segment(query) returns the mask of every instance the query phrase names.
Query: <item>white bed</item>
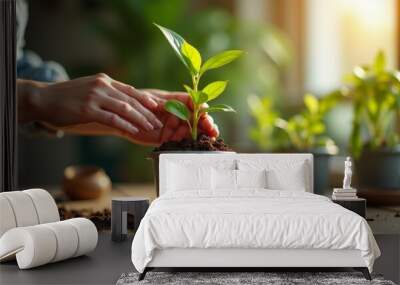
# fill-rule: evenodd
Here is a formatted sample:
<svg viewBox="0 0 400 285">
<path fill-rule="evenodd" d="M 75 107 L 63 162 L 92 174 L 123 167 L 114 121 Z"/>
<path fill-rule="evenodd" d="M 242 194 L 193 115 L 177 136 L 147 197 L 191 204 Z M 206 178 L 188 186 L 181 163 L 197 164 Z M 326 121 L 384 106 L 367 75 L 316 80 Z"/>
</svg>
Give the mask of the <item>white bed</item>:
<svg viewBox="0 0 400 285">
<path fill-rule="evenodd" d="M 137 270 L 142 273 L 141 279 L 149 269 L 157 267 L 235 267 L 239 268 L 254 267 L 352 267 L 361 269 L 368 279 L 375 259 L 381 254 L 366 220 L 321 196 L 312 194 L 313 157 L 309 154 L 162 154 L 160 158 L 160 197 L 154 201 L 140 225 L 132 245 L 132 261 Z M 235 176 L 235 186 L 231 186 L 228 181 L 231 174 Z M 262 181 L 265 175 L 266 184 L 263 188 L 253 181 Z M 207 182 L 210 175 L 211 184 Z"/>
</svg>

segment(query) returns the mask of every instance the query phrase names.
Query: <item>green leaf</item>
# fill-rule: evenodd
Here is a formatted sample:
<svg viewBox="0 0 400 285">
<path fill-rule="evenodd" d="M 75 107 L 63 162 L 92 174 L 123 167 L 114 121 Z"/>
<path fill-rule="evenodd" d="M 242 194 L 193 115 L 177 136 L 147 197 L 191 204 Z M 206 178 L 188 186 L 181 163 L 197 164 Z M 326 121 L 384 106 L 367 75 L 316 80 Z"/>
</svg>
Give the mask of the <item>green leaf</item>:
<svg viewBox="0 0 400 285">
<path fill-rule="evenodd" d="M 208 95 L 205 93 L 201 91 L 192 91 L 192 97 L 195 103 L 198 105 L 202 104 L 208 101 Z"/>
<path fill-rule="evenodd" d="M 314 96 L 310 94 L 306 94 L 304 98 L 304 102 L 306 107 L 311 114 L 315 114 L 317 113 L 319 108 L 319 104 L 318 99 Z"/>
<path fill-rule="evenodd" d="M 322 98 L 319 101 L 319 113 L 322 115 L 326 114 L 329 111 L 337 105 L 339 101 L 343 98 L 343 96 L 342 92 L 340 92 L 340 90 L 336 90 L 326 95 Z"/>
<path fill-rule="evenodd" d="M 325 132 L 325 125 L 321 122 L 316 122 L 314 123 L 309 126 L 310 130 L 313 134 L 317 134 L 315 135 L 321 134 Z"/>
<path fill-rule="evenodd" d="M 236 112 L 233 108 L 227 105 L 223 104 L 218 104 L 211 107 L 206 108 L 201 111 L 209 113 L 212 112 Z"/>
<path fill-rule="evenodd" d="M 183 85 L 186 91 L 190 94 L 190 93 L 192 90 L 192 88 L 185 84 Z"/>
<path fill-rule="evenodd" d="M 207 102 L 208 98 L 208 95 L 205 93 L 201 91 L 195 91 L 190 87 L 186 85 L 184 85 L 184 87 L 189 94 L 192 99 L 193 102 L 197 104 L 201 104 Z"/>
<path fill-rule="evenodd" d="M 386 64 L 386 60 L 384 52 L 381 50 L 380 50 L 375 57 L 373 65 L 373 68 L 376 73 L 380 73 L 384 71 Z"/>
<path fill-rule="evenodd" d="M 233 61 L 242 55 L 243 51 L 239 50 L 229 50 L 220 53 L 210 58 L 205 62 L 201 68 L 200 73 L 201 76 L 205 71 L 212 69 L 218 68 L 227 64 Z"/>
<path fill-rule="evenodd" d="M 227 85 L 228 81 L 216 81 L 207 85 L 202 91 L 208 95 L 208 101 L 210 101 L 216 98 L 221 94 L 223 93 Z"/>
<path fill-rule="evenodd" d="M 190 118 L 190 112 L 186 105 L 181 102 L 177 100 L 170 100 L 165 103 L 165 109 L 170 113 L 174 115 L 183 120 L 188 121 Z"/>
<path fill-rule="evenodd" d="M 185 58 L 185 59 L 188 64 L 193 75 L 197 75 L 199 71 L 201 66 L 202 61 L 201 56 L 198 50 L 194 47 L 185 41 L 184 41 L 181 47 L 181 52 Z"/>
<path fill-rule="evenodd" d="M 167 40 L 179 58 L 190 71 L 191 71 L 191 67 L 187 60 L 186 56 L 183 55 L 182 50 L 182 46 L 184 45 L 185 41 L 180 35 L 169 29 L 161 26 L 155 23 L 153 24 L 158 27 L 164 35 Z"/>
<path fill-rule="evenodd" d="M 192 88 L 185 84 L 183 85 L 186 91 L 190 96 L 191 97 L 193 102 L 197 101 L 195 100 Z"/>
</svg>

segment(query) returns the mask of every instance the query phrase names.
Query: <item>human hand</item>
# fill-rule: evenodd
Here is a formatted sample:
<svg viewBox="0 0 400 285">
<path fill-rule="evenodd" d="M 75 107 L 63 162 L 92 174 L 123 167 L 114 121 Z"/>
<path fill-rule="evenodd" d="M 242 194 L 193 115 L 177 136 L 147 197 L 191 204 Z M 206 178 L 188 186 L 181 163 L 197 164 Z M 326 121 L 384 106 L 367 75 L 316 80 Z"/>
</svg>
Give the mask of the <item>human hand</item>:
<svg viewBox="0 0 400 285">
<path fill-rule="evenodd" d="M 154 89 L 139 90 L 130 86 L 114 80 L 103 74 L 99 75 L 84 77 L 60 83 L 48 84 L 34 81 L 18 80 L 19 122 L 41 121 L 47 126 L 75 134 L 90 135 L 113 135 L 123 137 L 135 143 L 158 146 L 164 142 L 172 140 L 176 141 L 186 138 L 190 138 L 190 132 L 187 123 L 165 111 L 164 106 L 167 101 L 173 99 L 179 100 L 192 108 L 190 97 L 184 92 L 170 92 Z M 199 121 L 199 131 L 211 137 L 216 137 L 220 134 L 210 115 L 204 114 Z"/>
<path fill-rule="evenodd" d="M 159 109 L 158 103 L 144 92 L 112 79 L 104 74 L 99 74 L 93 76 L 83 77 L 68 81 L 58 83 L 48 84 L 36 82 L 34 84 L 27 82 L 19 82 L 18 88 L 21 89 L 18 99 L 22 99 L 22 103 L 19 108 L 21 115 L 19 119 L 21 122 L 32 120 L 41 121 L 53 127 L 60 129 L 71 129 L 73 132 L 75 127 L 84 124 L 99 124 L 112 129 L 125 136 L 132 136 L 137 134 L 141 131 L 150 131 L 159 129 L 163 126 L 162 122 L 152 113 Z M 96 134 L 96 129 L 92 131 Z"/>
<path fill-rule="evenodd" d="M 147 95 L 156 101 L 158 105 L 158 107 L 155 113 L 160 121 L 164 124 L 163 128 L 150 131 L 141 130 L 136 134 L 132 135 L 121 132 L 119 130 L 96 123 L 92 123 L 69 127 L 64 128 L 65 131 L 74 133 L 98 135 L 113 135 L 122 137 L 136 143 L 144 145 L 158 146 L 164 142 L 169 141 L 178 141 L 184 138 L 191 138 L 190 130 L 186 122 L 179 119 L 175 116 L 164 110 L 164 105 L 167 100 L 174 99 L 179 100 L 191 108 L 190 99 L 186 93 L 180 92 L 169 92 L 160 90 L 148 89 L 147 90 L 141 90 L 148 93 Z M 212 117 L 206 114 L 199 119 L 199 131 L 211 137 L 217 137 L 219 134 L 218 128 L 216 124 L 214 124 Z"/>
<path fill-rule="evenodd" d="M 193 109 L 191 98 L 187 93 L 181 92 L 171 92 L 154 89 L 144 89 L 150 94 L 148 95 L 158 103 L 158 109 L 157 115 L 164 125 L 163 129 L 148 132 L 146 131 L 141 131 L 136 135 L 134 136 L 133 140 L 144 144 L 159 145 L 168 141 L 178 141 L 187 138 L 191 138 L 190 128 L 187 123 L 166 111 L 164 106 L 167 101 L 173 99 L 178 100 L 187 105 L 189 109 Z M 214 122 L 212 117 L 205 113 L 199 120 L 199 132 L 207 135 L 211 137 L 215 137 L 219 136 L 218 126 Z M 204 107 L 208 107 L 205 104 Z"/>
</svg>

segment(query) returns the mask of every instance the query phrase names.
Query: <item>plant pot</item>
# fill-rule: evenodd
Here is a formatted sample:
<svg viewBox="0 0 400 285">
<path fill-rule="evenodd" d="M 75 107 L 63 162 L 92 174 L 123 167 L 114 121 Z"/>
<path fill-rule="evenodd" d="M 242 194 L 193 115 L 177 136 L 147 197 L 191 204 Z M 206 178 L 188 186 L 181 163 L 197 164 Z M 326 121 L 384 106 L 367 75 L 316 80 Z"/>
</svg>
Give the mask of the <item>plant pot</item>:
<svg viewBox="0 0 400 285">
<path fill-rule="evenodd" d="M 330 161 L 332 157 L 338 153 L 338 148 L 335 146 L 330 146 L 329 148 L 325 147 L 322 147 L 309 150 L 313 155 L 314 157 L 313 169 L 313 173 L 314 193 L 321 195 L 325 194 L 331 190 L 330 179 Z"/>
<path fill-rule="evenodd" d="M 327 151 L 319 150 L 310 152 L 314 155 L 313 172 L 314 193 L 317 194 L 322 195 L 330 190 L 330 160 L 333 155 Z"/>
<path fill-rule="evenodd" d="M 151 159 L 153 162 L 154 176 L 154 180 L 156 188 L 156 197 L 159 197 L 159 156 L 162 154 L 214 154 L 224 154 L 237 153 L 233 151 L 154 151 L 149 155 L 148 159 Z"/>
<path fill-rule="evenodd" d="M 400 192 L 400 146 L 394 149 L 385 149 L 374 151 L 364 151 L 359 159 L 355 161 L 357 180 L 360 187 L 365 189 L 372 188 L 379 189 L 396 190 Z"/>
</svg>

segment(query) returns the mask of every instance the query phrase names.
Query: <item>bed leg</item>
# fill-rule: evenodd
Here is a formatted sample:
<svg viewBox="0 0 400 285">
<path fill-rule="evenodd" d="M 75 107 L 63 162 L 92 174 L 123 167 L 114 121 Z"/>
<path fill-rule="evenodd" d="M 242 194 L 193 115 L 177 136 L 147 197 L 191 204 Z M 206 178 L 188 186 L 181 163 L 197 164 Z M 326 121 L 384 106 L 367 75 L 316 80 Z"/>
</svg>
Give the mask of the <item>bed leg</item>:
<svg viewBox="0 0 400 285">
<path fill-rule="evenodd" d="M 360 271 L 362 272 L 366 280 L 372 280 L 371 276 L 367 267 L 358 267 L 353 269 L 356 269 L 354 270 Z"/>
<path fill-rule="evenodd" d="M 146 267 L 143 272 L 139 274 L 138 281 L 142 281 L 145 277 L 148 270 Z"/>
</svg>

